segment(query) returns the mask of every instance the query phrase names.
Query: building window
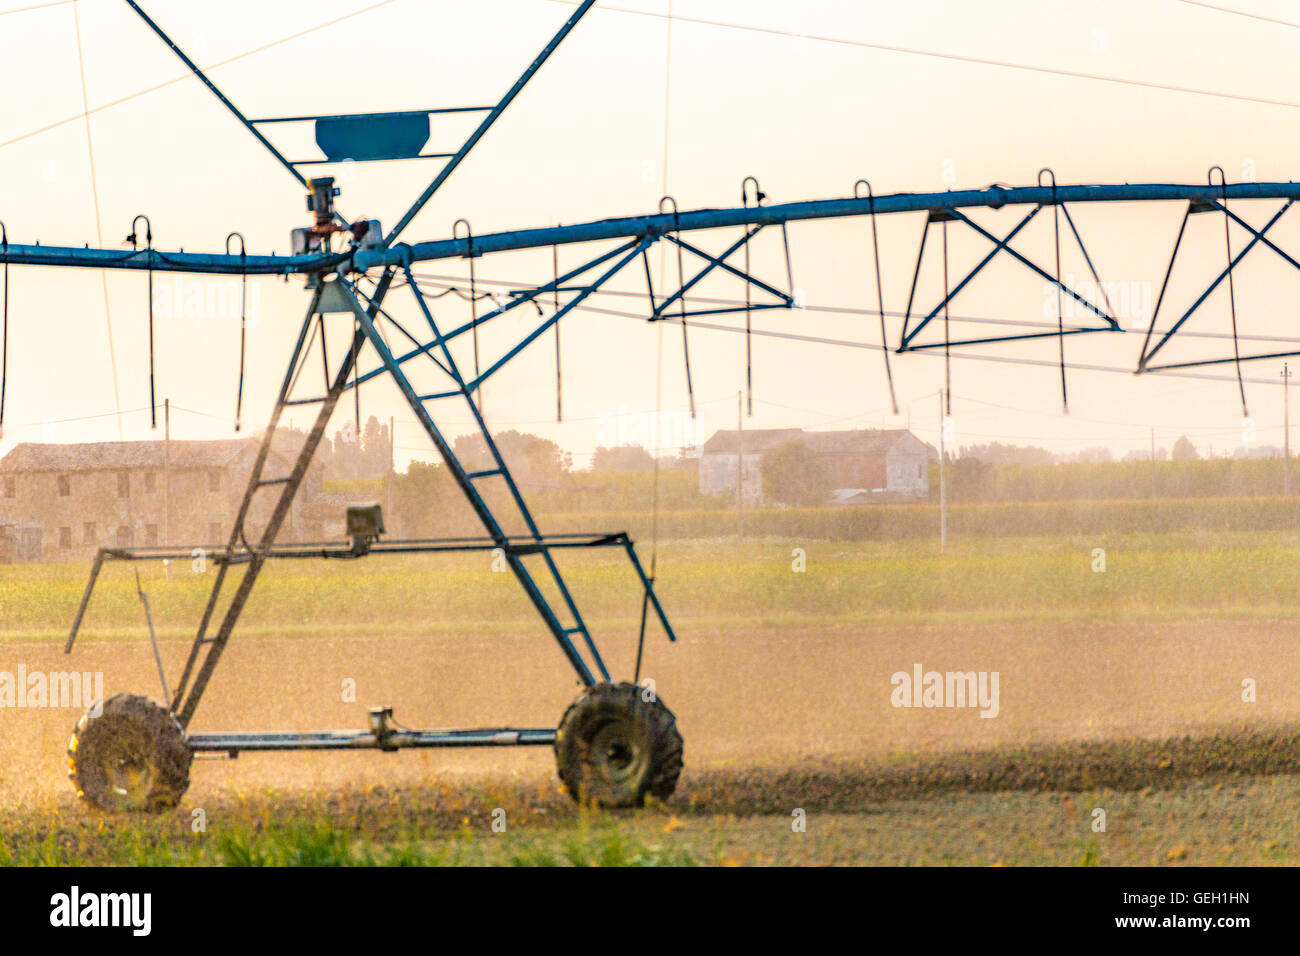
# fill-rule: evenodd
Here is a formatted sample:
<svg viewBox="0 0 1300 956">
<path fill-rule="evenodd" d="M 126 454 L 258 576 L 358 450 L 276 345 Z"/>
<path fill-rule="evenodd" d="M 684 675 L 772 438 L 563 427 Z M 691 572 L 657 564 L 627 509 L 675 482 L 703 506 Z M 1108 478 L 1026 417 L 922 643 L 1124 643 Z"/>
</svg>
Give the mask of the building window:
<svg viewBox="0 0 1300 956">
<path fill-rule="evenodd" d="M 85 522 L 83 525 L 83 545 L 88 545 L 93 546 L 97 544 L 96 526 L 95 522 Z"/>
<path fill-rule="evenodd" d="M 158 530 L 156 524 L 146 524 L 145 531 L 145 546 L 156 546 L 158 543 Z"/>
<path fill-rule="evenodd" d="M 118 526 L 116 533 L 116 543 L 118 547 L 131 547 L 133 540 L 133 536 L 132 529 L 128 526 Z"/>
<path fill-rule="evenodd" d="M 208 490 L 211 492 L 218 492 L 221 488 L 221 472 L 217 470 L 212 470 L 208 472 Z"/>
<path fill-rule="evenodd" d="M 918 463 L 917 468 L 917 477 L 918 479 L 923 477 L 923 465 Z"/>
<path fill-rule="evenodd" d="M 125 472 L 120 472 L 117 476 L 117 497 L 122 498 L 128 498 L 130 495 L 130 480 L 129 473 Z"/>
<path fill-rule="evenodd" d="M 156 473 L 152 472 L 145 472 L 144 489 L 145 493 L 150 494 L 154 493 L 156 490 Z"/>
<path fill-rule="evenodd" d="M 60 497 L 65 497 L 70 496 L 70 477 L 67 475 L 59 475 L 57 478 L 57 492 Z"/>
<path fill-rule="evenodd" d="M 16 478 L 12 476 L 6 476 L 4 479 L 4 497 L 9 498 L 14 498 L 16 495 Z"/>
<path fill-rule="evenodd" d="M 222 525 L 218 522 L 210 522 L 209 527 L 209 541 L 213 543 L 219 543 L 222 538 Z"/>
<path fill-rule="evenodd" d="M 72 528 L 64 526 L 59 528 L 59 548 L 62 550 L 69 550 L 72 546 Z"/>
</svg>

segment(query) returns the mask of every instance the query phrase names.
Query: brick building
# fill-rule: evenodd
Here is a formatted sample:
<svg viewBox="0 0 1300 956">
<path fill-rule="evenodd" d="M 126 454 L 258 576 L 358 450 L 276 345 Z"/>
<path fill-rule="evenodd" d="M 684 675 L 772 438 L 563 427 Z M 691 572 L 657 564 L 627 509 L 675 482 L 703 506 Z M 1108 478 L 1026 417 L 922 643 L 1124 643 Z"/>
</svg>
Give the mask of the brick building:
<svg viewBox="0 0 1300 956">
<path fill-rule="evenodd" d="M 20 443 L 0 460 L 0 561 L 73 559 L 91 556 L 98 547 L 138 547 L 164 545 L 225 545 L 260 445 L 260 437 L 211 441 L 166 441 L 53 444 Z M 246 527 L 250 534 L 261 529 L 275 501 L 275 485 L 258 493 Z M 264 477 L 287 476 L 293 458 L 274 449 L 263 472 Z M 306 536 L 300 506 L 296 502 L 280 537 L 285 540 Z M 296 501 L 307 500 L 320 489 L 319 468 L 312 468 Z"/>
</svg>

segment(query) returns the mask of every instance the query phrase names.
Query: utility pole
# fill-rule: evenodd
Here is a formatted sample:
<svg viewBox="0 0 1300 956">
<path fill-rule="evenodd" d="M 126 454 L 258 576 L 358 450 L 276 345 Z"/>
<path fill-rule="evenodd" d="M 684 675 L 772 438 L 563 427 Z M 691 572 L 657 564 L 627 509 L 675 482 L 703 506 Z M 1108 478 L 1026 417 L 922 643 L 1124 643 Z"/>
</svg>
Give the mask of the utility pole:
<svg viewBox="0 0 1300 956">
<path fill-rule="evenodd" d="M 390 464 L 387 483 L 387 505 L 388 521 L 392 524 L 395 520 L 393 501 L 394 497 L 395 459 L 395 445 L 394 416 L 390 416 L 389 440 L 390 444 Z"/>
<path fill-rule="evenodd" d="M 1290 462 L 1291 458 L 1289 436 L 1289 379 L 1292 374 L 1289 370 L 1289 364 L 1285 362 L 1281 375 L 1283 382 L 1284 430 L 1284 450 L 1283 495 L 1290 495 Z"/>
<path fill-rule="evenodd" d="M 170 499 L 169 479 L 170 471 L 170 407 L 169 398 L 164 399 L 164 448 L 163 493 L 162 540 L 164 547 L 170 546 L 169 525 Z M 167 580 L 171 580 L 171 560 L 164 560 L 164 567 Z"/>
<path fill-rule="evenodd" d="M 1154 434 L 1154 427 L 1152 426 L 1150 430 L 1150 450 L 1151 472 L 1151 496 L 1154 500 L 1156 496 L 1156 454 Z"/>
<path fill-rule="evenodd" d="M 941 551 L 946 550 L 946 535 L 947 513 L 945 466 L 946 468 L 945 430 L 946 424 L 944 412 L 945 408 L 945 389 L 940 389 L 939 394 L 939 495 L 940 515 L 940 539 Z"/>
<path fill-rule="evenodd" d="M 743 430 L 743 411 L 742 392 L 738 390 L 738 431 L 737 498 L 738 520 L 738 538 L 743 540 L 744 530 L 744 505 L 743 501 L 744 493 L 744 453 Z"/>
</svg>

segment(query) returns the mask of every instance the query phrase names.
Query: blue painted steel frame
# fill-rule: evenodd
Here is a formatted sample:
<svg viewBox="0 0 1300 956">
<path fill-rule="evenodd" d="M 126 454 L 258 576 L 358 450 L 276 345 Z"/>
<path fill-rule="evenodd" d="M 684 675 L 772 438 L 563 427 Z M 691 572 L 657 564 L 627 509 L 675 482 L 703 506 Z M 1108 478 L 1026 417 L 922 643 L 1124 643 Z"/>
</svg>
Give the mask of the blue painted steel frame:
<svg viewBox="0 0 1300 956">
<path fill-rule="evenodd" d="M 660 319 L 709 273 L 722 269 L 752 286 L 776 297 L 777 303 L 747 304 L 743 311 L 794 306 L 793 297 L 725 261 L 766 226 L 809 220 L 927 212 L 928 220 L 961 221 L 994 244 L 992 250 L 912 329 L 910 298 L 898 351 L 934 347 L 915 343 L 916 337 L 999 252 L 1006 252 L 1108 323 L 1105 329 L 1072 328 L 1049 332 L 944 342 L 943 346 L 985 344 L 1119 329 L 1119 323 L 1105 310 L 1083 298 L 1009 245 L 1045 205 L 1060 207 L 1096 279 L 1096 272 L 1066 207 L 1066 203 L 1188 201 L 1188 213 L 1216 210 L 1252 234 L 1248 244 L 1227 265 L 1201 296 L 1149 350 L 1157 316 L 1146 334 L 1138 372 L 1297 354 L 1286 352 L 1158 366 L 1148 364 L 1255 244 L 1265 244 L 1298 270 L 1300 264 L 1265 236 L 1300 194 L 1298 183 L 1049 185 L 858 197 L 808 201 L 679 212 L 660 213 L 559 226 L 405 244 L 395 240 L 466 157 L 595 2 L 584 0 L 495 106 L 437 109 L 424 112 L 486 112 L 485 118 L 455 154 L 435 154 L 449 160 L 378 246 L 310 256 L 264 256 L 81 248 L 7 244 L 6 264 L 248 275 L 309 275 L 318 283 L 335 270 L 356 323 L 352 347 L 323 399 L 291 399 L 290 394 L 321 297 L 318 286 L 299 336 L 269 431 L 286 405 L 320 403 L 324 407 L 308 443 L 311 449 L 340 394 L 382 374 L 391 376 L 486 529 L 492 546 L 501 547 L 511 568 L 582 681 L 589 685 L 611 676 L 551 554 L 556 541 L 541 534 L 484 421 L 473 395 L 486 381 L 661 238 L 705 260 L 705 266 L 675 292 L 659 301 L 651 288 L 651 321 Z M 614 240 L 622 244 L 541 286 L 516 294 L 512 302 L 446 333 L 441 332 L 410 268 L 413 262 Z M 261 564 L 274 554 L 275 515 L 256 549 L 242 541 L 242 510 L 176 696 L 182 722 L 187 724 Z M 455 338 L 549 292 L 557 297 L 553 312 L 486 369 L 468 380 L 461 374 L 449 346 Z M 469 472 L 455 455 L 427 408 L 429 402 L 456 397 L 464 399 L 486 444 L 495 467 Z M 126 2 L 286 170 L 305 188 L 298 161 L 287 160 L 258 129 L 258 125 L 323 118 L 310 116 L 249 120 L 133 0 Z M 381 307 L 394 270 L 401 269 L 433 337 L 424 344 Z M 529 533 L 522 546 L 507 535 L 475 482 L 501 477 Z M 966 208 L 998 209 L 1013 205 L 1035 206 L 1001 239 L 958 210 Z M 246 575 L 216 637 L 204 638 L 227 567 L 247 563 Z M 406 374 L 404 363 L 423 354 L 452 381 L 451 389 L 419 395 Z M 1281 199 L 1287 204 L 1258 231 L 1226 207 L 1228 200 Z M 742 227 L 743 237 L 715 256 L 684 240 L 682 232 Z M 567 627 L 522 559 L 539 554 L 574 624 Z M 622 543 L 670 640 L 676 638 L 629 538 L 622 534 L 608 543 Z M 295 478 L 260 479 L 265 445 L 245 500 L 262 485 L 285 484 L 274 514 L 282 517 L 297 487 Z M 416 348 L 395 356 L 378 328 L 381 318 L 391 322 Z M 380 367 L 346 380 L 365 342 L 379 355 Z M 372 297 L 357 288 L 356 274 L 382 268 L 385 274 Z M 187 698 L 185 688 L 201 646 L 213 644 Z M 735 306 L 686 312 L 682 305 L 679 318 L 742 311 Z M 615 260 L 587 284 L 567 284 Z M 581 637 L 591 663 L 579 651 L 575 637 Z M 309 449 L 294 468 L 296 473 L 312 455 Z M 573 295 L 562 307 L 557 301 L 561 291 Z M 1183 239 L 1180 227 L 1169 269 Z M 106 556 L 100 552 L 90 586 Z M 359 118 L 369 114 L 346 114 L 332 118 Z"/>
</svg>

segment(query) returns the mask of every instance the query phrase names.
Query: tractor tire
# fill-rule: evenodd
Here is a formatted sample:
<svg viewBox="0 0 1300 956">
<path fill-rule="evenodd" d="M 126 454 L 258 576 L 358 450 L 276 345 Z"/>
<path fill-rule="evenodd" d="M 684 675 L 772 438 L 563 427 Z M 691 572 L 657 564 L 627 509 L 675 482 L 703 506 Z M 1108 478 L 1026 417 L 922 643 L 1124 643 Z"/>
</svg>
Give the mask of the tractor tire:
<svg viewBox="0 0 1300 956">
<path fill-rule="evenodd" d="M 68 774 L 80 798 L 97 809 L 110 812 L 162 812 L 174 808 L 189 785 L 189 772 L 193 756 L 180 723 L 168 709 L 143 696 L 120 694 L 106 700 L 98 717 L 88 711 L 77 723 L 68 746 Z"/>
<path fill-rule="evenodd" d="M 579 803 L 592 803 L 605 808 L 640 807 L 648 794 L 666 800 L 675 789 L 682 768 L 683 742 L 673 714 L 656 698 L 644 700 L 645 688 L 625 682 L 597 684 L 589 688 L 567 709 L 558 727 L 555 748 L 559 777 L 567 792 Z"/>
</svg>

